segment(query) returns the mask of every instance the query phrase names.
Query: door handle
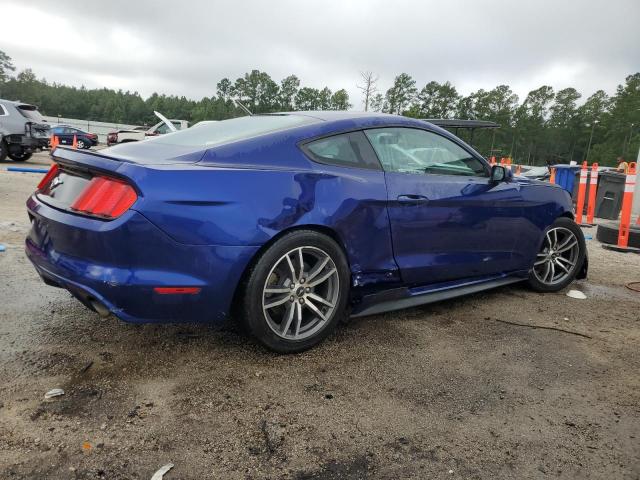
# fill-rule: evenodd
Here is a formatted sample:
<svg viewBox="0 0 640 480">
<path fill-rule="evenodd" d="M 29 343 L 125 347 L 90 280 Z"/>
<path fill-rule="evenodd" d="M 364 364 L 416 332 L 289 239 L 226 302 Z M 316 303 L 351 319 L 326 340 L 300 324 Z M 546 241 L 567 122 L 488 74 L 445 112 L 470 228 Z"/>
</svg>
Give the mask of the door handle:
<svg viewBox="0 0 640 480">
<path fill-rule="evenodd" d="M 399 195 L 397 198 L 398 203 L 402 205 L 414 205 L 423 204 L 428 202 L 428 198 L 422 195 L 408 194 L 403 195 Z"/>
</svg>

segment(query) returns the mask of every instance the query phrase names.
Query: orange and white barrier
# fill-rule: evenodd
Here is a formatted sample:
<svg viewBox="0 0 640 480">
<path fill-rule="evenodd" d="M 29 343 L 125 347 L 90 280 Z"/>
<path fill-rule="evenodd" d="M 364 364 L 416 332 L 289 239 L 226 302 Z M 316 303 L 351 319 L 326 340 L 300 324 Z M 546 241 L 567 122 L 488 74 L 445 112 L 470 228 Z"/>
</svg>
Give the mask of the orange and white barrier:
<svg viewBox="0 0 640 480">
<path fill-rule="evenodd" d="M 52 154 L 55 149 L 59 146 L 59 141 L 58 137 L 54 135 L 54 136 L 51 137 L 50 142 L 50 146 L 49 144 L 50 150 L 50 154 Z"/>
<path fill-rule="evenodd" d="M 578 225 L 582 224 L 582 221 L 586 191 L 588 171 L 587 163 L 588 162 L 584 161 L 580 172 L 578 193 L 576 205 L 576 222 Z"/>
<path fill-rule="evenodd" d="M 630 234 L 631 215 L 631 211 L 636 180 L 636 162 L 631 162 L 628 166 L 622 204 L 620 224 L 618 240 L 618 247 L 623 248 L 627 248 Z"/>
<path fill-rule="evenodd" d="M 593 224 L 595 210 L 596 200 L 596 196 L 598 180 L 598 163 L 592 163 L 589 184 L 589 191 L 587 207 L 587 224 Z"/>
</svg>

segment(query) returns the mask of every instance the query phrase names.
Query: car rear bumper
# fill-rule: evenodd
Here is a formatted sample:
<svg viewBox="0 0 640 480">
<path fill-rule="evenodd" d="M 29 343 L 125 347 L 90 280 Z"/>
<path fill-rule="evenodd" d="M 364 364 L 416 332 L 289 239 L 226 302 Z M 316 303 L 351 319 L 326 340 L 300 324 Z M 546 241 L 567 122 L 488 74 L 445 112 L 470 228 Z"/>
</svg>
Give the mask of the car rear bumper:
<svg viewBox="0 0 640 480">
<path fill-rule="evenodd" d="M 233 295 L 244 270 L 258 247 L 210 246 L 184 245 L 176 242 L 136 211 L 130 210 L 118 219 L 108 222 L 75 215 L 52 208 L 32 196 L 27 202 L 32 228 L 26 240 L 26 253 L 45 283 L 65 288 L 89 308 L 100 311 L 102 307 L 124 321 L 137 323 L 158 322 L 221 322 L 228 317 Z M 162 294 L 155 292 L 155 287 L 195 287 L 201 290 L 194 294 Z"/>
<path fill-rule="evenodd" d="M 18 145 L 22 146 L 25 150 L 29 152 L 37 149 L 46 148 L 49 143 L 49 137 L 36 137 L 28 135 L 9 135 L 5 137 L 9 143 Z"/>
</svg>

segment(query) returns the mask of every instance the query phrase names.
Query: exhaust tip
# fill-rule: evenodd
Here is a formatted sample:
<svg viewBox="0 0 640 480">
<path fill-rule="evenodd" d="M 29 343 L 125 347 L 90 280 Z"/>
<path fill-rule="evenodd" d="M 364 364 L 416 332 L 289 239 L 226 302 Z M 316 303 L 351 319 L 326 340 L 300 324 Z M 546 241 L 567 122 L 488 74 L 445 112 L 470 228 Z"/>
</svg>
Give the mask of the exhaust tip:
<svg viewBox="0 0 640 480">
<path fill-rule="evenodd" d="M 109 316 L 110 312 L 108 308 L 98 301 L 96 299 L 90 298 L 88 300 L 93 309 L 101 316 L 99 317 L 105 318 Z"/>
</svg>

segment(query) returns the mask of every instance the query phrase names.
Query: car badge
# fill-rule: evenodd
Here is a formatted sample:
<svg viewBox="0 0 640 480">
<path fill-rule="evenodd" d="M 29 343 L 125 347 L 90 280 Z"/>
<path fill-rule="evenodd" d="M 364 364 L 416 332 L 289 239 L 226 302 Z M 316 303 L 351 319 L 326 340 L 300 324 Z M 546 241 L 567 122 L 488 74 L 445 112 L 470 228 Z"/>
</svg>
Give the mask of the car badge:
<svg viewBox="0 0 640 480">
<path fill-rule="evenodd" d="M 59 178 L 61 177 L 55 177 L 52 182 L 50 188 L 50 190 L 52 190 L 58 186 L 64 183 L 64 181 Z"/>
</svg>

